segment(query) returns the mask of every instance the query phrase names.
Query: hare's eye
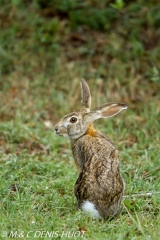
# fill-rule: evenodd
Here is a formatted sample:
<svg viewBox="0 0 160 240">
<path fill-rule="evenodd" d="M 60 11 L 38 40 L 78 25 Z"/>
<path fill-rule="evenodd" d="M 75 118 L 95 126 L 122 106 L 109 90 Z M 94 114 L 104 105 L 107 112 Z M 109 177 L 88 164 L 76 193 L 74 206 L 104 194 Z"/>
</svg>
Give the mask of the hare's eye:
<svg viewBox="0 0 160 240">
<path fill-rule="evenodd" d="M 76 117 L 72 117 L 70 120 L 71 123 L 73 123 L 77 122 L 77 118 Z"/>
</svg>

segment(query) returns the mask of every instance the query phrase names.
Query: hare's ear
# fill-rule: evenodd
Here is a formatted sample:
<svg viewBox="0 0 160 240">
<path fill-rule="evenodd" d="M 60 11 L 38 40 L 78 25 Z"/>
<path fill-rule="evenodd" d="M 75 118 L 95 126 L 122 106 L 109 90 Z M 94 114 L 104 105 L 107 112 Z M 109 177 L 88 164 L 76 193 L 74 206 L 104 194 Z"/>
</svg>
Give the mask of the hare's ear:
<svg viewBox="0 0 160 240">
<path fill-rule="evenodd" d="M 90 111 L 91 103 L 91 96 L 89 87 L 84 78 L 82 78 L 81 81 L 82 97 L 82 108 L 85 112 L 89 112 Z"/>
<path fill-rule="evenodd" d="M 95 109 L 89 113 L 88 112 L 85 116 L 87 122 L 92 122 L 97 119 L 102 118 L 108 118 L 117 114 L 121 111 L 127 109 L 127 106 L 125 104 L 119 103 L 107 103 L 109 104 L 105 104 Z"/>
</svg>

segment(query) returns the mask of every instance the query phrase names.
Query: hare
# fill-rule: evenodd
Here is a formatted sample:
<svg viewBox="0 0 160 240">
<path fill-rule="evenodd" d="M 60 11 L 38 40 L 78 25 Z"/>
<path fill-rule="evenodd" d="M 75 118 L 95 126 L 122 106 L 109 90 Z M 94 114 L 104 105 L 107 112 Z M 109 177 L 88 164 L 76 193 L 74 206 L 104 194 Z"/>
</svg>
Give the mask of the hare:
<svg viewBox="0 0 160 240">
<path fill-rule="evenodd" d="M 75 184 L 74 192 L 78 202 L 78 208 L 82 210 L 93 218 L 106 218 L 116 216 L 119 212 L 124 190 L 124 181 L 120 174 L 118 152 L 112 142 L 101 132 L 94 129 L 93 124 L 94 121 L 100 118 L 107 118 L 115 115 L 128 107 L 124 104 L 120 103 L 107 103 L 91 111 L 90 112 L 91 102 L 91 96 L 89 87 L 84 79 L 81 79 L 82 97 L 82 108 L 77 112 L 73 112 L 66 115 L 55 125 L 55 133 L 60 136 L 68 137 L 70 139 L 72 151 L 77 168 L 79 172 L 79 176 Z"/>
</svg>

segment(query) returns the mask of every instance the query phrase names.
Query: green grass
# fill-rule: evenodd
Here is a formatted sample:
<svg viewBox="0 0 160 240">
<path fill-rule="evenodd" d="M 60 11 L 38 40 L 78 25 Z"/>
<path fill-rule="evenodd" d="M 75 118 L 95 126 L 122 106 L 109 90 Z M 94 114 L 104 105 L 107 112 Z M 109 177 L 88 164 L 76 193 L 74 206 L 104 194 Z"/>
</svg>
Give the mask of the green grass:
<svg viewBox="0 0 160 240">
<path fill-rule="evenodd" d="M 0 181 L 0 239 L 23 239 L 91 239 L 128 240 L 147 239 L 158 240 L 160 236 L 159 224 L 160 220 L 160 197 L 159 190 L 160 180 L 159 176 L 160 146 L 160 79 L 159 16 L 159 7 L 156 1 L 148 1 L 145 6 L 140 0 L 123 5 L 123 1 L 115 1 L 113 10 L 109 5 L 101 12 L 107 1 L 86 1 L 86 5 L 71 1 L 65 2 L 60 6 L 57 1 L 50 0 L 46 6 L 44 0 L 28 1 L 25 6 L 19 1 L 11 1 L 2 1 L 0 11 L 1 26 L 0 31 Z M 83 215 L 81 211 L 77 210 L 77 204 L 73 192 L 74 184 L 78 176 L 68 140 L 59 137 L 54 134 L 54 126 L 61 116 L 69 112 L 80 108 L 80 86 L 79 82 L 81 77 L 85 77 L 91 89 L 92 97 L 92 108 L 109 101 L 125 102 L 128 106 L 128 110 L 121 113 L 117 116 L 106 120 L 99 120 L 95 123 L 96 127 L 104 132 L 115 144 L 119 152 L 121 163 L 121 172 L 126 184 L 126 193 L 128 197 L 124 199 L 120 215 L 114 219 L 106 221 L 93 220 Z M 133 197 L 132 194 L 152 192 L 152 198 L 138 197 Z M 82 18 L 81 11 L 88 15 L 92 11 L 93 21 Z M 106 15 L 107 11 L 115 12 L 114 16 Z M 54 9 L 52 3 L 56 3 Z"/>
<path fill-rule="evenodd" d="M 30 115 L 30 119 L 23 116 L 23 111 L 17 109 L 15 118 L 9 121 L 1 122 L 0 127 L 1 136 L 0 140 L 1 162 L 1 177 L 0 181 L 1 197 L 1 234 L 5 230 L 8 234 L 8 238 L 14 234 L 25 234 L 29 233 L 31 239 L 40 234 L 44 231 L 52 232 L 57 231 L 55 235 L 57 239 L 68 239 L 69 234 L 81 234 L 77 239 L 82 239 L 82 235 L 84 239 L 158 239 L 159 234 L 160 208 L 159 203 L 160 199 L 159 190 L 159 142 L 160 138 L 159 133 L 159 109 L 157 112 L 156 105 L 156 97 L 153 102 L 149 102 L 145 106 L 140 105 L 139 110 L 140 114 L 136 115 L 134 111 L 129 108 L 127 111 L 114 118 L 97 122 L 96 126 L 104 132 L 114 141 L 120 151 L 121 165 L 121 171 L 126 183 L 126 194 L 130 196 L 124 200 L 121 213 L 117 218 L 110 221 L 99 221 L 89 219 L 76 209 L 76 200 L 73 193 L 73 187 L 77 177 L 77 174 L 71 153 L 70 146 L 67 140 L 54 135 L 53 130 L 45 127 L 46 119 L 37 121 L 37 115 Z M 153 193 L 152 198 L 142 198 L 136 197 L 132 198 L 131 194 L 149 192 Z M 44 239 L 47 239 L 46 232 L 44 232 Z"/>
</svg>

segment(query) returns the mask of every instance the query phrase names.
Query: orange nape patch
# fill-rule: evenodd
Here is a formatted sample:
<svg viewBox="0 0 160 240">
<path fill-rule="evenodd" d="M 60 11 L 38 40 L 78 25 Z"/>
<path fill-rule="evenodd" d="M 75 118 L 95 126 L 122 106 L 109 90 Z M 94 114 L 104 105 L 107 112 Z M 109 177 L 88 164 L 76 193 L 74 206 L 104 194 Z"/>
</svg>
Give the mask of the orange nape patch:
<svg viewBox="0 0 160 240">
<path fill-rule="evenodd" d="M 86 133 L 86 135 L 88 135 L 94 137 L 95 137 L 96 131 L 93 126 L 92 124 L 90 125 L 89 126 L 89 127 Z"/>
</svg>

